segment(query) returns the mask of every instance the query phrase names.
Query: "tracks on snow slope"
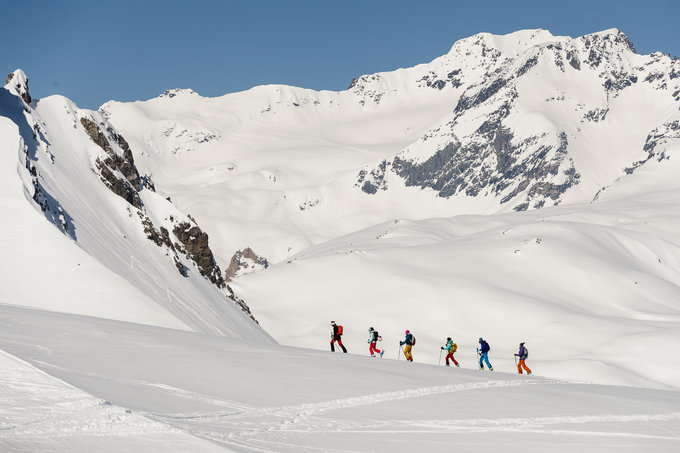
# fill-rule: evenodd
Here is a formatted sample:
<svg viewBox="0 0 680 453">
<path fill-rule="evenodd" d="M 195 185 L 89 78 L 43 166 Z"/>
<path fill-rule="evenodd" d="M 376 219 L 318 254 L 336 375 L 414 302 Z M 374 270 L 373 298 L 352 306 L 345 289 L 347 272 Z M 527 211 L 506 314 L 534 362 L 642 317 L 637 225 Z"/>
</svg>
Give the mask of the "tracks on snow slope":
<svg viewBox="0 0 680 453">
<path fill-rule="evenodd" d="M 220 412 L 196 414 L 172 415 L 148 414 L 152 419 L 165 422 L 190 434 L 234 448 L 262 452 L 280 451 L 282 444 L 277 442 L 274 451 L 268 447 L 271 441 L 267 440 L 278 433 L 286 435 L 302 435 L 326 433 L 351 433 L 367 435 L 397 433 L 442 433 L 510 432 L 558 435 L 592 436 L 677 441 L 680 445 L 680 433 L 660 426 L 658 435 L 622 430 L 607 430 L 605 425 L 636 424 L 643 422 L 676 422 L 680 420 L 680 412 L 649 414 L 613 414 L 615 413 L 532 417 L 427 419 L 372 421 L 361 420 L 357 422 L 322 416 L 328 412 L 411 399 L 464 392 L 534 385 L 573 385 L 567 381 L 539 379 L 521 380 L 498 380 L 417 388 L 352 397 L 305 404 L 265 408 L 246 407 L 238 403 L 233 412 Z M 577 425 L 592 429 L 576 429 Z M 296 444 L 297 449 L 306 448 Z M 223 401 L 227 407 L 231 402 Z"/>
</svg>

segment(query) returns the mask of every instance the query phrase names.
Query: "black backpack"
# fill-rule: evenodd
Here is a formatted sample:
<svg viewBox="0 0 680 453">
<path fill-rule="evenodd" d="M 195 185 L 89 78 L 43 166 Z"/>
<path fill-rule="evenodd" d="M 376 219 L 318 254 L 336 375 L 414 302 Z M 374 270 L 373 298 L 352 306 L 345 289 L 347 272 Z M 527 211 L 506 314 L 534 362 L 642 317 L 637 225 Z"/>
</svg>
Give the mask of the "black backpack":
<svg viewBox="0 0 680 453">
<path fill-rule="evenodd" d="M 412 341 L 411 345 L 414 346 L 416 345 L 416 338 L 413 334 L 412 337 Z"/>
</svg>

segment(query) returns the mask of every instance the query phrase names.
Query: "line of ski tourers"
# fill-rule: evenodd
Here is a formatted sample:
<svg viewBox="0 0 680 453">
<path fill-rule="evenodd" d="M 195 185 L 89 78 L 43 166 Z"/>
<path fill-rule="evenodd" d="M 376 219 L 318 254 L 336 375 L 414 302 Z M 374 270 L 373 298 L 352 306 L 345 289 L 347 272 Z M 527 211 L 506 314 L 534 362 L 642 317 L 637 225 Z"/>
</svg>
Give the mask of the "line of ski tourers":
<svg viewBox="0 0 680 453">
<path fill-rule="evenodd" d="M 369 336 L 368 341 L 370 357 L 383 357 L 385 350 L 381 350 L 377 348 L 377 342 L 382 341 L 382 338 L 377 330 L 370 326 L 368 330 Z M 489 361 L 488 354 L 490 350 L 490 345 L 480 336 L 477 350 L 480 370 L 484 370 L 484 362 L 489 370 L 493 372 L 493 368 Z M 416 338 L 409 330 L 405 330 L 405 339 L 399 342 L 400 350 L 409 362 L 413 362 L 412 348 L 416 345 Z M 347 353 L 346 347 L 342 344 L 343 326 L 331 321 L 332 330 L 330 345 L 331 351 L 335 352 L 335 342 L 342 349 L 343 353 Z M 528 357 L 528 350 L 523 342 L 519 344 L 519 352 L 513 355 L 519 359 L 517 366 L 519 374 L 523 374 L 523 369 L 528 374 L 532 374 L 525 362 Z M 441 351 L 447 351 L 445 366 L 450 366 L 451 361 L 456 367 L 460 366 L 454 357 L 454 354 L 457 350 L 458 346 L 448 337 L 445 345 L 441 347 Z"/>
</svg>

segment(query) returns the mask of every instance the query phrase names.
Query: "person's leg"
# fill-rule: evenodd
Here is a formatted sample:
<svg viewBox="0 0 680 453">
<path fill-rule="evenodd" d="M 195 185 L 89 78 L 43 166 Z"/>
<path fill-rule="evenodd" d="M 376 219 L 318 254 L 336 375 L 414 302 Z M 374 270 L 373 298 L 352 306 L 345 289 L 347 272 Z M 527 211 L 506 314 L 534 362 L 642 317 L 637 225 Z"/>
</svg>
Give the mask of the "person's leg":
<svg viewBox="0 0 680 453">
<path fill-rule="evenodd" d="M 412 357 L 411 350 L 412 346 L 410 345 L 406 345 L 404 348 L 404 352 L 405 356 L 408 361 L 412 361 Z"/>
<path fill-rule="evenodd" d="M 334 352 L 335 350 L 334 346 L 335 338 L 332 338 L 330 344 L 331 351 Z"/>
<path fill-rule="evenodd" d="M 459 364 L 456 360 L 453 355 L 453 353 L 450 354 L 451 358 L 451 359 L 456 366 L 459 366 Z"/>
<path fill-rule="evenodd" d="M 520 359 L 517 365 L 518 372 L 519 374 L 523 374 L 522 369 L 522 364 L 523 360 Z"/>
<path fill-rule="evenodd" d="M 337 341 L 339 346 L 340 346 L 344 353 L 347 353 L 347 351 L 343 344 L 342 343 L 341 339 L 338 339 Z"/>
<path fill-rule="evenodd" d="M 528 374 L 531 374 L 531 371 L 526 364 L 524 359 L 523 359 L 519 362 L 521 365 L 525 370 Z"/>
<path fill-rule="evenodd" d="M 488 368 L 491 369 L 492 369 L 492 367 L 489 361 L 488 357 L 488 353 L 484 353 L 483 356 Z"/>
<path fill-rule="evenodd" d="M 375 353 L 375 343 L 370 343 L 369 348 L 369 352 L 372 357 Z"/>
<path fill-rule="evenodd" d="M 448 353 L 446 357 L 446 365 L 449 366 L 449 359 L 452 359 L 453 357 L 452 353 Z"/>
</svg>

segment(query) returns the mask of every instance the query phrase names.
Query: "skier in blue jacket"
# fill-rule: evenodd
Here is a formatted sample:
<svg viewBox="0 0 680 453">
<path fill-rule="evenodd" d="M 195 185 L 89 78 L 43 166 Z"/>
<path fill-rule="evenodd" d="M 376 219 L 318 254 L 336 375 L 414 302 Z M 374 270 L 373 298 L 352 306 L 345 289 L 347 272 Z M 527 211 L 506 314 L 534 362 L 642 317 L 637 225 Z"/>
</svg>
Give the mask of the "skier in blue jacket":
<svg viewBox="0 0 680 453">
<path fill-rule="evenodd" d="M 479 337 L 480 348 L 478 348 L 479 360 L 480 370 L 484 370 L 483 361 L 485 361 L 490 371 L 493 371 L 493 368 L 490 363 L 488 357 L 488 352 L 490 351 L 490 347 L 484 339 Z"/>
<path fill-rule="evenodd" d="M 413 362 L 412 349 L 413 345 L 415 345 L 415 337 L 411 334 L 409 330 L 405 330 L 405 337 L 404 341 L 400 341 L 400 346 L 405 345 L 403 352 L 405 356 L 407 361 Z"/>
</svg>

